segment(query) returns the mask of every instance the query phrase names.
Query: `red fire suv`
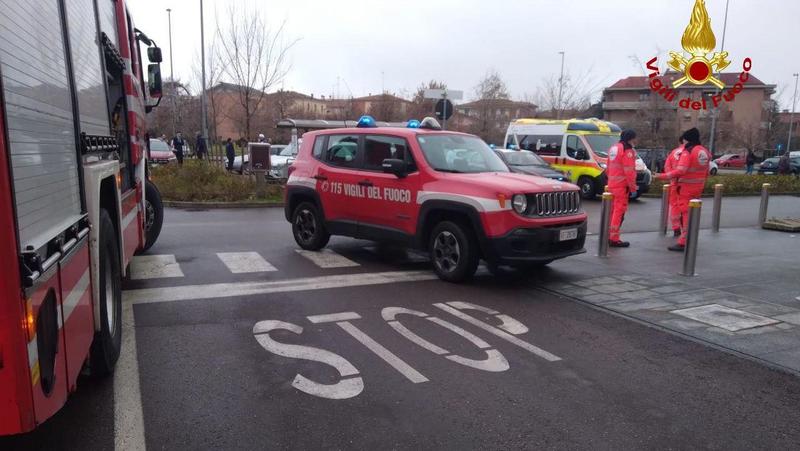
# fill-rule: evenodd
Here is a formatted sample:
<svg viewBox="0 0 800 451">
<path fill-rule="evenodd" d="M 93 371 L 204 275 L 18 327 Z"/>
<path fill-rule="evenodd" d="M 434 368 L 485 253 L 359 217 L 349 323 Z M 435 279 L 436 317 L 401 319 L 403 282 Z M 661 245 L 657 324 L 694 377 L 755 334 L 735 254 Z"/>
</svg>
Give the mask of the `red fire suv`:
<svg viewBox="0 0 800 451">
<path fill-rule="evenodd" d="M 473 135 L 442 131 L 434 118 L 426 118 L 421 124 L 411 120 L 409 128 L 376 127 L 373 119 L 367 116 L 360 120 L 357 127 L 305 133 L 299 154 L 291 167 L 286 191 L 285 216 L 292 225 L 294 237 L 299 246 L 307 250 L 319 250 L 327 244 L 331 235 L 342 235 L 371 240 L 396 242 L 429 251 L 435 271 L 441 279 L 454 282 L 473 276 L 482 257 L 491 268 L 502 265 L 524 268 L 545 265 L 557 259 L 585 252 L 584 246 L 588 216 L 581 210 L 580 195 L 577 186 L 544 178 L 511 173 L 485 142 Z"/>
</svg>

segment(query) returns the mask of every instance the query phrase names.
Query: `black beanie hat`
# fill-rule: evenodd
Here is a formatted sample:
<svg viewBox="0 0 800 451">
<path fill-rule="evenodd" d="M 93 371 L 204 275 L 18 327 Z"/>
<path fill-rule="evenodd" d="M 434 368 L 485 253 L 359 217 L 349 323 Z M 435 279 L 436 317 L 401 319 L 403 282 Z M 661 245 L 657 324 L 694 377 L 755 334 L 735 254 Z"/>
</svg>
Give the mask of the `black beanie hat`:
<svg viewBox="0 0 800 451">
<path fill-rule="evenodd" d="M 620 136 L 620 140 L 624 142 L 628 142 L 632 139 L 636 138 L 636 134 L 634 130 L 630 129 L 623 130 Z"/>
<path fill-rule="evenodd" d="M 700 131 L 696 128 L 691 128 L 683 133 L 682 138 L 689 143 L 694 144 L 700 144 Z"/>
</svg>

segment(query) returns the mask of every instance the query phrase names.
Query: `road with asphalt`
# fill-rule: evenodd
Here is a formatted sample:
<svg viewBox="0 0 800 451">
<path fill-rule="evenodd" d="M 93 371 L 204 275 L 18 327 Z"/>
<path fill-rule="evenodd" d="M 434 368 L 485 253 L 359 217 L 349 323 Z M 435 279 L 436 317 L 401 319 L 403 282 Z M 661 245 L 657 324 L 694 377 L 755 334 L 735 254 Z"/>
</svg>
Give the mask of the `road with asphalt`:
<svg viewBox="0 0 800 451">
<path fill-rule="evenodd" d="M 124 285 L 126 345 L 115 378 L 99 381 L 86 377 L 62 411 L 31 434 L 0 439 L 0 449 L 295 449 L 515 449 L 519 448 L 640 449 L 645 448 L 792 449 L 800 440 L 800 378 L 544 291 L 538 283 L 571 264 L 567 258 L 533 276 L 510 272 L 496 278 L 482 268 L 473 282 L 455 286 L 435 279 L 423 254 L 347 238 L 334 238 L 325 253 L 299 253 L 281 209 L 186 211 L 167 209 L 162 236 L 145 258 L 137 258 Z M 658 199 L 634 202 L 626 224 L 630 231 L 654 230 L 657 222 Z M 723 226 L 755 221 L 757 199 L 726 198 Z M 775 211 L 798 212 L 799 198 L 774 198 Z M 599 203 L 586 204 L 594 219 Z"/>
</svg>

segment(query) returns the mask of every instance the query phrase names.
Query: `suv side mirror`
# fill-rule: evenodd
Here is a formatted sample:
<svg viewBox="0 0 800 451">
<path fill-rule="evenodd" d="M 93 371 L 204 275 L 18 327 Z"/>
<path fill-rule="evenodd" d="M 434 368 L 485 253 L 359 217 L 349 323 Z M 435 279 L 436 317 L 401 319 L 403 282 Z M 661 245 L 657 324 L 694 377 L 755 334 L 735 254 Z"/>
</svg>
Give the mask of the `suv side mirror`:
<svg viewBox="0 0 800 451">
<path fill-rule="evenodd" d="M 393 174 L 399 178 L 404 178 L 407 174 L 407 165 L 404 160 L 396 159 L 384 159 L 382 163 L 383 172 Z"/>
<path fill-rule="evenodd" d="M 578 149 L 576 152 L 576 159 L 581 160 L 589 160 L 589 156 L 587 151 L 584 149 Z"/>
<path fill-rule="evenodd" d="M 152 63 L 148 65 L 148 85 L 149 93 L 152 98 L 162 98 L 162 80 L 161 75 L 160 64 L 156 63 Z"/>
<path fill-rule="evenodd" d="M 162 58 L 162 53 L 160 48 L 158 47 L 148 47 L 147 50 L 148 60 L 152 63 L 160 63 L 163 61 Z"/>
</svg>

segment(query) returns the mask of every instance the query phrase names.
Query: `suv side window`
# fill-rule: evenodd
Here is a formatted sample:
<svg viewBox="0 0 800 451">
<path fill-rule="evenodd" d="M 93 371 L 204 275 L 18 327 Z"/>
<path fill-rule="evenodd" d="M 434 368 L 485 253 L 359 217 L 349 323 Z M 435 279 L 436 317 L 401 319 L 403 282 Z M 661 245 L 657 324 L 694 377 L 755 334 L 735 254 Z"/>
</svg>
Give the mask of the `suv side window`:
<svg viewBox="0 0 800 451">
<path fill-rule="evenodd" d="M 315 139 L 312 153 L 314 158 L 319 159 L 322 157 L 326 136 L 317 136 Z"/>
<path fill-rule="evenodd" d="M 382 163 L 384 159 L 398 159 L 406 161 L 410 172 L 416 171 L 416 166 L 414 163 L 408 144 L 404 138 L 375 135 L 369 135 L 365 137 L 364 154 L 364 161 L 363 165 L 364 169 L 382 171 Z"/>
<path fill-rule="evenodd" d="M 324 153 L 323 160 L 331 165 L 345 167 L 355 168 L 358 164 L 357 160 L 358 152 L 358 135 L 328 135 L 327 147 Z"/>
<path fill-rule="evenodd" d="M 567 138 L 567 146 L 566 152 L 568 157 L 575 159 L 577 158 L 577 154 L 579 150 L 587 150 L 581 139 L 575 135 L 569 135 Z"/>
</svg>

